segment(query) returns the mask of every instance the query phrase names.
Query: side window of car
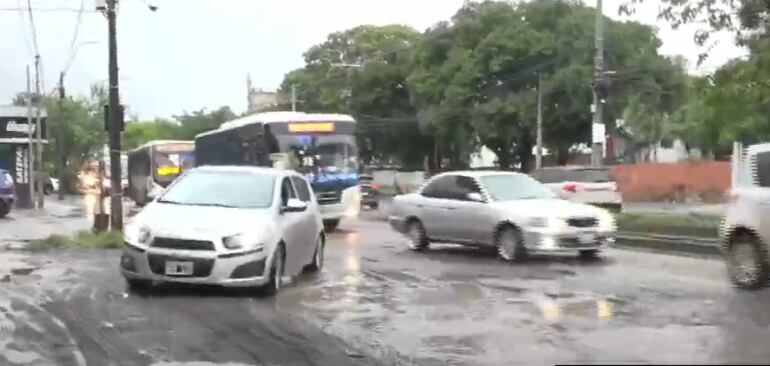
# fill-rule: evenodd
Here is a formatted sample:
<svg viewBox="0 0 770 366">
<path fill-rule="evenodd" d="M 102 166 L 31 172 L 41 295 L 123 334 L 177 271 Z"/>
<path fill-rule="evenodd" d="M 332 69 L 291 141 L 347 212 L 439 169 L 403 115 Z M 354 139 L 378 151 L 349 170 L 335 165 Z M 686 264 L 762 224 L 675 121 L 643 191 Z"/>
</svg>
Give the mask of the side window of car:
<svg viewBox="0 0 770 366">
<path fill-rule="evenodd" d="M 756 167 L 755 174 L 756 183 L 761 187 L 770 188 L 770 152 L 762 152 L 755 155 L 755 161 Z"/>
<path fill-rule="evenodd" d="M 460 189 L 461 197 L 458 199 L 467 200 L 467 193 L 477 193 L 481 194 L 481 190 L 475 179 L 465 176 L 458 176 L 456 181 L 458 186 Z"/>
<path fill-rule="evenodd" d="M 293 183 L 297 193 L 299 199 L 304 202 L 309 202 L 311 197 L 311 192 L 306 181 L 302 178 L 297 176 L 292 176 L 291 179 Z"/>
<path fill-rule="evenodd" d="M 431 198 L 448 198 L 450 188 L 455 177 L 449 176 L 443 176 L 433 180 L 422 190 L 421 195 Z"/>
<path fill-rule="evenodd" d="M 281 195 L 282 205 L 286 205 L 289 199 L 297 198 L 293 187 L 291 181 L 287 176 L 283 180 L 281 188 Z"/>
</svg>

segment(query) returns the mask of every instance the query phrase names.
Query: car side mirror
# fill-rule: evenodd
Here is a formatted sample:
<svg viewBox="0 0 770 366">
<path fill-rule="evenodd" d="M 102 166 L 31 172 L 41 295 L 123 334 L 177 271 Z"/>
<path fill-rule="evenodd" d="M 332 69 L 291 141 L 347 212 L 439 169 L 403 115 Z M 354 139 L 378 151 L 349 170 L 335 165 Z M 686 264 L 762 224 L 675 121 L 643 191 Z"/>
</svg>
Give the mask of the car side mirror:
<svg viewBox="0 0 770 366">
<path fill-rule="evenodd" d="M 475 192 L 471 192 L 466 194 L 466 196 L 468 200 L 476 202 L 483 202 L 485 201 L 483 197 L 480 193 Z"/>
<path fill-rule="evenodd" d="M 286 204 L 282 207 L 281 212 L 301 212 L 306 210 L 308 205 L 304 202 L 298 199 L 293 198 L 288 200 Z"/>
</svg>

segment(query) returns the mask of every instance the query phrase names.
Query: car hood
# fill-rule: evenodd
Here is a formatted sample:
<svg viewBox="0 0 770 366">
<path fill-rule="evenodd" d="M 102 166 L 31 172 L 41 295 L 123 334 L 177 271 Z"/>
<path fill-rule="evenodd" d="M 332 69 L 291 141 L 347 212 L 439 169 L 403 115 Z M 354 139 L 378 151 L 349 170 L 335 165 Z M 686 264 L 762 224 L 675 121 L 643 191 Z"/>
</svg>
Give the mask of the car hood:
<svg viewBox="0 0 770 366">
<path fill-rule="evenodd" d="M 562 199 L 526 199 L 524 200 L 502 201 L 492 203 L 493 207 L 503 212 L 521 216 L 523 215 L 531 217 L 568 218 L 566 217 L 585 216 L 600 217 L 602 214 L 602 209 L 594 206 L 572 202 Z"/>
<path fill-rule="evenodd" d="M 149 205 L 136 216 L 135 222 L 141 226 L 149 228 L 154 235 L 167 235 L 191 237 L 209 236 L 220 237 L 243 233 L 247 231 L 265 232 L 271 228 L 272 220 L 267 209 L 246 209 L 168 204 L 154 202 Z"/>
</svg>

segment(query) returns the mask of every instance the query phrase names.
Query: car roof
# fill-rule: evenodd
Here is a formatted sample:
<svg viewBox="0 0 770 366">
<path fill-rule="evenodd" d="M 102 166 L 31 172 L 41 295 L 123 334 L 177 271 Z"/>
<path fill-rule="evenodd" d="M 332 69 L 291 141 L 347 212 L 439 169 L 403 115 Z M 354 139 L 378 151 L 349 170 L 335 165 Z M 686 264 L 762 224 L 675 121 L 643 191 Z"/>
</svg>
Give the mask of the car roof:
<svg viewBox="0 0 770 366">
<path fill-rule="evenodd" d="M 471 177 L 476 178 L 488 176 L 511 175 L 525 175 L 527 174 L 517 172 L 509 171 L 487 170 L 464 170 L 460 171 L 454 171 L 437 174 L 435 177 L 445 176 L 452 175 L 459 175 Z"/>
<path fill-rule="evenodd" d="M 567 171 L 586 170 L 608 170 L 611 168 L 607 166 L 593 166 L 571 165 L 565 166 L 556 166 L 544 167 L 537 169 L 538 171 L 557 170 Z"/>
<path fill-rule="evenodd" d="M 192 172 L 198 171 L 211 172 L 241 172 L 278 177 L 287 176 L 301 176 L 300 174 L 292 170 L 272 168 L 272 167 L 242 166 L 236 166 L 227 165 L 223 166 L 199 166 L 189 171 Z"/>
</svg>

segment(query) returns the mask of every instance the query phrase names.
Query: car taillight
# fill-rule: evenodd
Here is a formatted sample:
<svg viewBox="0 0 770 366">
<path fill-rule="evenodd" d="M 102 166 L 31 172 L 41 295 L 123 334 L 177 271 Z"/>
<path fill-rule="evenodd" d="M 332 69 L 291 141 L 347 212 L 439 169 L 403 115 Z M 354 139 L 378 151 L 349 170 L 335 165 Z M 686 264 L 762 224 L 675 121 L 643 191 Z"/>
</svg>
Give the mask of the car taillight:
<svg viewBox="0 0 770 366">
<path fill-rule="evenodd" d="M 578 189 L 578 185 L 573 183 L 567 183 L 569 184 L 565 184 L 562 189 L 566 192 L 575 193 L 576 193 Z"/>
</svg>

